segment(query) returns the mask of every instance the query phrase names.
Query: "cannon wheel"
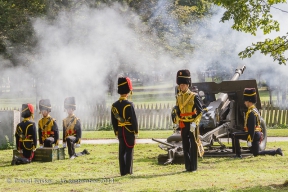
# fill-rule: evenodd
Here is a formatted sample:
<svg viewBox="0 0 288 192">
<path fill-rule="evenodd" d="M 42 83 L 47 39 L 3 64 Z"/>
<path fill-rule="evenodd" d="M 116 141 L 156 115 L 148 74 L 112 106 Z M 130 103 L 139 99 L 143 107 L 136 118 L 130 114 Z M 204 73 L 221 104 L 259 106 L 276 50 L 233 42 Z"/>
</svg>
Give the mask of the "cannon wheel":
<svg viewBox="0 0 288 192">
<path fill-rule="evenodd" d="M 260 150 L 263 151 L 265 150 L 267 141 L 267 133 L 266 124 L 263 118 L 261 117 L 260 121 L 260 125 L 262 129 L 263 137 L 263 139 L 260 145 Z"/>
</svg>

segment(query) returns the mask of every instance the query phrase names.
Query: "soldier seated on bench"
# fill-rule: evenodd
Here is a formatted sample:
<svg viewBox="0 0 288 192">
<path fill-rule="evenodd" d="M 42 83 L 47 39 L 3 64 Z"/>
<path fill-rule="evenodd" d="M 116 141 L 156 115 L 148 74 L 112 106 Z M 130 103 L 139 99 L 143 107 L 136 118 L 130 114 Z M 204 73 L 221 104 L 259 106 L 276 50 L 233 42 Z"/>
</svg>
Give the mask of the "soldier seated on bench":
<svg viewBox="0 0 288 192">
<path fill-rule="evenodd" d="M 58 149 L 59 135 L 58 127 L 55 119 L 52 118 L 49 113 L 51 112 L 51 107 L 50 100 L 48 99 L 43 99 L 39 101 L 39 108 L 40 112 L 42 115 L 42 119 L 39 120 L 38 125 L 38 132 L 39 138 L 40 148 L 47 147 L 53 147 L 53 144 L 55 144 L 54 148 L 57 149 Z"/>
<path fill-rule="evenodd" d="M 69 97 L 65 99 L 64 103 L 64 107 L 68 114 L 68 118 L 67 116 L 63 121 L 63 146 L 64 148 L 68 147 L 68 151 L 70 159 L 74 159 L 76 157 L 88 154 L 90 153 L 85 149 L 81 152 L 79 153 L 75 153 L 75 147 L 80 147 L 81 137 L 82 133 L 80 119 L 77 118 L 74 114 L 74 110 L 76 110 L 76 106 L 75 99 L 74 97 Z"/>
<path fill-rule="evenodd" d="M 15 136 L 16 140 L 16 146 L 19 153 L 22 154 L 22 157 L 14 156 L 11 165 L 13 165 L 26 164 L 31 162 L 34 156 L 34 151 L 36 150 L 37 142 L 37 135 L 35 123 L 30 120 L 33 119 L 34 109 L 34 108 L 32 104 L 22 104 L 21 118 L 22 117 L 23 117 L 23 121 L 18 124 L 16 128 Z"/>
</svg>

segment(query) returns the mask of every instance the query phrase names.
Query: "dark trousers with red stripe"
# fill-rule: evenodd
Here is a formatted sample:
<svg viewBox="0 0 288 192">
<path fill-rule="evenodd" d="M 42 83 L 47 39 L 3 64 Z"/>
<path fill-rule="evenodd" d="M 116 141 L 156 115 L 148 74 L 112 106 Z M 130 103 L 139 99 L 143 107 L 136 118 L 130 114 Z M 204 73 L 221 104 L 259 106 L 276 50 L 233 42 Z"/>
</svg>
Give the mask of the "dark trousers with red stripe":
<svg viewBox="0 0 288 192">
<path fill-rule="evenodd" d="M 75 149 L 74 145 L 76 142 L 76 137 L 74 136 L 68 136 L 66 139 L 68 149 L 68 153 L 71 158 L 73 155 L 75 155 Z"/>
<path fill-rule="evenodd" d="M 32 142 L 28 141 L 22 141 L 24 142 L 20 142 L 20 149 L 22 149 L 23 153 L 23 157 L 26 158 L 31 161 L 34 156 L 34 153 L 32 149 Z"/>
<path fill-rule="evenodd" d="M 121 176 L 123 176 L 127 174 L 132 174 L 133 172 L 133 155 L 134 147 L 128 146 L 127 145 L 123 137 L 121 138 L 119 138 L 119 160 L 120 172 Z"/>
<path fill-rule="evenodd" d="M 32 149 L 30 151 L 30 147 L 31 148 L 32 148 L 32 144 L 31 143 L 27 143 L 26 141 L 25 148 L 23 144 L 24 143 L 20 143 L 20 148 L 21 148 L 23 152 L 22 156 L 24 157 L 18 157 L 17 160 L 16 164 L 18 165 L 19 164 L 26 164 L 31 162 L 34 156 L 34 151 Z M 29 148 L 29 149 L 25 149 L 27 148 L 26 147 Z"/>
<path fill-rule="evenodd" d="M 49 137 L 45 139 L 44 142 L 44 147 L 52 147 L 54 142 L 55 141 L 53 137 Z"/>
<path fill-rule="evenodd" d="M 252 152 L 254 156 L 263 155 L 274 155 L 276 154 L 276 150 L 272 150 L 260 151 L 260 147 L 259 140 L 260 142 L 261 133 L 257 131 L 258 132 L 255 132 L 252 144 L 251 151 Z M 234 132 L 236 133 L 232 133 L 232 142 L 233 152 L 237 153 L 236 154 L 236 156 L 240 156 L 241 154 L 240 139 L 246 141 L 248 137 L 248 132 Z"/>
<path fill-rule="evenodd" d="M 183 150 L 185 163 L 185 167 L 186 171 L 195 171 L 197 170 L 198 154 L 198 149 L 196 144 L 194 135 L 193 134 L 190 130 L 190 122 L 184 122 L 185 127 L 181 129 L 181 133 Z M 198 135 L 198 131 L 196 128 L 194 133 L 196 137 Z"/>
<path fill-rule="evenodd" d="M 32 161 L 33 157 L 34 157 L 34 153 L 33 150 L 28 150 L 24 148 L 23 151 L 23 157 L 29 159 L 27 160 Z"/>
</svg>

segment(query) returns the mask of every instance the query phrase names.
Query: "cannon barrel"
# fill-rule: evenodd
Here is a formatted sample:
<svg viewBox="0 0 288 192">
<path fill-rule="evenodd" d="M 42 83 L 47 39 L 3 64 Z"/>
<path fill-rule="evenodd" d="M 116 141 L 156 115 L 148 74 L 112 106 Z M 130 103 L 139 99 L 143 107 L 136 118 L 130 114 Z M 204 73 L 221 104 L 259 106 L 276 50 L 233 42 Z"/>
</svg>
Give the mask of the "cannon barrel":
<svg viewBox="0 0 288 192">
<path fill-rule="evenodd" d="M 235 70 L 235 74 L 233 76 L 230 80 L 230 81 L 234 81 L 238 80 L 241 74 L 243 74 L 243 73 L 246 68 L 245 64 L 243 67 Z M 228 95 L 225 93 L 220 93 L 218 99 L 219 99 L 224 102 L 225 101 L 228 99 Z"/>
<path fill-rule="evenodd" d="M 211 86 L 213 95 L 217 90 L 224 90 L 224 92 L 220 92 L 219 96 L 207 106 L 211 108 L 208 113 L 203 116 L 200 123 L 203 128 L 209 128 L 213 129 L 202 136 L 201 140 L 205 143 L 209 144 L 214 136 L 215 139 L 227 136 L 229 128 L 234 128 L 236 123 L 235 116 L 239 113 L 234 109 L 238 108 L 234 101 L 229 100 L 229 95 L 228 97 L 229 90 L 234 91 L 236 90 L 235 83 L 239 78 L 246 68 L 245 64 L 243 67 L 236 69 L 234 74 L 230 81 L 226 81 L 219 84 L 213 84 L 217 86 Z"/>
<path fill-rule="evenodd" d="M 243 75 L 243 73 L 246 68 L 245 64 L 242 68 L 238 69 L 235 70 L 235 74 L 234 75 L 231 79 L 231 81 L 237 80 L 240 76 L 242 73 Z"/>
<path fill-rule="evenodd" d="M 169 143 L 165 142 L 152 138 L 153 141 L 160 143 L 164 145 L 169 146 L 173 148 L 174 148 L 178 147 L 174 145 Z"/>
</svg>

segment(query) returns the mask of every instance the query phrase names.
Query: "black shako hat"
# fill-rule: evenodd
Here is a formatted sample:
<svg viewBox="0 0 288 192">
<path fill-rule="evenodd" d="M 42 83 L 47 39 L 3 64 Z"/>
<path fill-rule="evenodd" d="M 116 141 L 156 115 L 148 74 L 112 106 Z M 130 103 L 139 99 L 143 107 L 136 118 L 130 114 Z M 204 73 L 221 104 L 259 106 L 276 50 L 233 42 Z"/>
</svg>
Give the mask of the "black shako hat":
<svg viewBox="0 0 288 192">
<path fill-rule="evenodd" d="M 49 99 L 43 99 L 39 101 L 39 109 L 40 111 L 45 110 L 49 112 L 51 112 L 51 108 L 52 110 L 51 105 L 51 104 Z"/>
<path fill-rule="evenodd" d="M 177 73 L 176 82 L 178 85 L 183 84 L 188 84 L 190 88 L 192 83 L 191 80 L 190 71 L 186 69 L 182 70 L 179 70 Z"/>
<path fill-rule="evenodd" d="M 31 117 L 34 113 L 34 108 L 32 104 L 26 103 L 28 104 L 22 104 L 22 106 L 21 117 L 26 118 Z"/>
<path fill-rule="evenodd" d="M 66 109 L 70 109 L 70 108 L 74 110 L 76 110 L 76 106 L 75 97 L 67 97 L 64 101 L 64 108 Z"/>
<path fill-rule="evenodd" d="M 256 98 L 257 100 L 256 93 L 256 89 L 254 88 L 245 88 L 244 91 L 243 95 L 244 97 L 244 101 L 249 101 L 253 103 L 256 103 Z"/>
<path fill-rule="evenodd" d="M 133 90 L 132 83 L 129 77 L 119 77 L 118 80 L 118 94 L 127 94 L 131 91 Z"/>
</svg>

